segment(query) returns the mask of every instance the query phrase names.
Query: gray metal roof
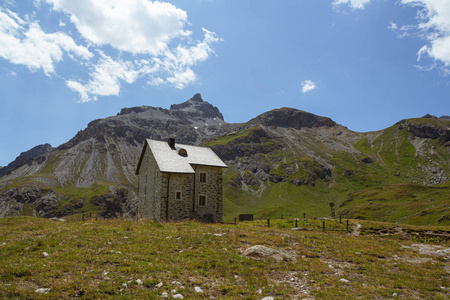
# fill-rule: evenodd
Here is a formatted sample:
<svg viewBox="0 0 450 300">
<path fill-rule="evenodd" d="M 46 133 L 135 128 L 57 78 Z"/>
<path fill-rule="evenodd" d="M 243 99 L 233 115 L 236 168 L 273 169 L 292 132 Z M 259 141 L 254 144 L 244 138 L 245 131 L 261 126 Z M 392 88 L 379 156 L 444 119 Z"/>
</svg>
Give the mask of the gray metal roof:
<svg viewBox="0 0 450 300">
<path fill-rule="evenodd" d="M 158 141 L 147 139 L 147 143 L 155 158 L 161 172 L 180 173 L 196 173 L 191 165 L 198 165 L 219 167 L 226 168 L 226 164 L 209 148 L 194 146 L 180 144 L 176 144 L 174 149 L 169 146 L 167 142 Z M 187 156 L 183 156 L 179 154 L 180 149 L 185 149 L 187 153 Z"/>
</svg>

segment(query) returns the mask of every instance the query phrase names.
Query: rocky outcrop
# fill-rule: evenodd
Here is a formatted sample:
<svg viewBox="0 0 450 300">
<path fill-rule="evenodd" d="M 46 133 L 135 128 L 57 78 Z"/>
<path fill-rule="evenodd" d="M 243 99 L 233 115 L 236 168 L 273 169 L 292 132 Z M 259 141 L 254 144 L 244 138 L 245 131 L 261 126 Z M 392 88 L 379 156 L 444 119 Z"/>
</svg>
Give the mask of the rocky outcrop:
<svg viewBox="0 0 450 300">
<path fill-rule="evenodd" d="M 450 122 L 443 119 L 442 121 L 438 120 L 434 122 L 426 123 L 412 122 L 405 120 L 400 121 L 396 124 L 399 130 L 406 128 L 414 137 L 434 139 L 438 140 L 441 145 L 450 146 Z M 434 119 L 433 117 L 428 119 Z"/>
<path fill-rule="evenodd" d="M 282 108 L 267 112 L 250 121 L 249 124 L 261 124 L 266 126 L 285 127 L 293 128 L 297 129 L 327 126 L 330 127 L 338 125 L 329 118 L 325 117 L 318 116 L 313 114 L 298 110 L 290 108 Z"/>
<path fill-rule="evenodd" d="M 50 144 L 43 144 L 35 147 L 27 151 L 23 152 L 12 162 L 7 166 L 0 169 L 0 178 L 10 173 L 14 170 L 26 164 L 31 163 L 35 159 L 39 157 L 39 162 L 42 163 L 46 158 L 44 154 L 54 149 Z"/>
<path fill-rule="evenodd" d="M 24 207 L 32 208 L 34 215 L 45 217 L 53 217 L 58 216 L 56 212 L 59 202 L 66 198 L 62 195 L 58 194 L 53 190 L 42 189 L 35 186 L 24 186 L 19 188 L 14 188 L 7 190 L 2 190 L 0 193 L 0 207 L 4 208 L 9 207 L 7 216 L 15 216 L 23 214 Z M 5 213 L 0 211 L 0 215 Z"/>
</svg>

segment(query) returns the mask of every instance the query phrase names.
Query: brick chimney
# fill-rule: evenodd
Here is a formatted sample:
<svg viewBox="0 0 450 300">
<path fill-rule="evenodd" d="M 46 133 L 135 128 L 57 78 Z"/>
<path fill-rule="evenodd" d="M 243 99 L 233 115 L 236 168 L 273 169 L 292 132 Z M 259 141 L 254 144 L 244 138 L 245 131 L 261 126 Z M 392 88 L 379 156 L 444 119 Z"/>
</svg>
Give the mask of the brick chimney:
<svg viewBox="0 0 450 300">
<path fill-rule="evenodd" d="M 169 138 L 168 140 L 168 144 L 171 148 L 175 148 L 175 138 Z"/>
</svg>

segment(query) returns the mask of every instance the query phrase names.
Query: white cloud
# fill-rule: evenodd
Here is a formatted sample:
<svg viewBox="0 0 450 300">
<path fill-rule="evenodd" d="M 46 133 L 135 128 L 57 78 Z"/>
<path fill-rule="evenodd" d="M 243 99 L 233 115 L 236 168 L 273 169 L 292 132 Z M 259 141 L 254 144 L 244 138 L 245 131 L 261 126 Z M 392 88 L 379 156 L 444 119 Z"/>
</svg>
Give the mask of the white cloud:
<svg viewBox="0 0 450 300">
<path fill-rule="evenodd" d="M 91 43 L 98 46 L 109 45 L 119 50 L 134 53 L 149 53 L 153 55 L 157 55 L 166 50 L 170 42 L 175 38 L 188 36 L 192 33 L 183 28 L 187 23 L 187 13 L 171 4 L 162 2 L 154 2 L 146 0 L 76 0 L 46 0 L 47 3 L 52 4 L 54 9 L 66 13 L 84 38 Z"/>
<path fill-rule="evenodd" d="M 422 60 L 424 57 L 428 57 L 436 62 L 440 62 L 445 73 L 449 72 L 450 64 L 450 0 L 400 0 L 402 4 L 418 8 L 417 18 L 418 24 L 405 26 L 399 31 L 406 35 L 415 35 L 420 37 L 428 42 L 417 52 L 418 61 Z M 430 70 L 430 67 L 422 67 L 418 69 Z"/>
<path fill-rule="evenodd" d="M 309 92 L 315 89 L 316 87 L 316 83 L 315 83 L 310 80 L 306 80 L 301 82 L 302 86 L 302 92 L 305 93 Z"/>
<path fill-rule="evenodd" d="M 54 65 L 62 60 L 64 52 L 67 52 L 70 56 L 75 55 L 85 59 L 89 59 L 94 55 L 85 47 L 77 45 L 72 38 L 62 32 L 50 33 L 45 33 L 37 22 L 33 22 L 25 21 L 16 14 L 6 9 L 0 9 L 0 56 L 14 64 L 21 64 L 26 66 L 33 71 L 41 69 L 48 77 L 55 72 Z"/>
<path fill-rule="evenodd" d="M 119 95 L 122 80 L 128 83 L 132 83 L 139 77 L 139 71 L 134 70 L 134 63 L 123 61 L 115 61 L 110 57 L 99 51 L 101 57 L 92 74 L 91 73 L 92 78 L 85 86 L 80 83 L 69 79 L 66 83 L 68 87 L 80 94 L 80 102 L 87 102 L 91 100 L 97 100 L 97 96 L 106 96 Z M 88 95 L 94 95 L 93 99 Z"/>
<path fill-rule="evenodd" d="M 364 9 L 365 6 L 370 3 L 371 0 L 334 0 L 333 2 L 333 6 L 336 7 L 342 5 L 347 5 L 353 9 Z"/>
<path fill-rule="evenodd" d="M 198 76 L 192 68 L 213 54 L 212 44 L 223 40 L 213 32 L 203 29 L 203 39 L 198 41 L 192 39 L 192 32 L 185 28 L 189 25 L 186 12 L 169 3 L 146 0 L 33 0 L 34 7 L 38 10 L 50 9 L 59 19 L 60 32 L 46 33 L 39 24 L 38 16 L 35 11 L 22 18 L 16 13 L 0 7 L 0 56 L 15 64 L 25 65 L 32 71 L 41 70 L 48 76 L 56 73 L 55 65 L 67 55 L 79 64 L 80 69 L 88 78 L 78 72 L 75 79 L 68 68 L 64 69 L 66 84 L 71 90 L 79 94 L 81 102 L 96 101 L 97 97 L 119 95 L 123 84 L 132 84 L 141 77 L 150 85 L 166 85 L 181 89 L 198 80 Z M 67 19 L 75 26 L 76 31 L 70 32 Z M 77 36 L 78 45 L 71 36 Z"/>
<path fill-rule="evenodd" d="M 122 80 L 131 85 L 139 78 L 146 77 L 148 85 L 168 85 L 173 86 L 178 89 L 182 89 L 191 84 L 197 80 L 197 76 L 191 67 L 202 61 L 206 60 L 213 51 L 211 47 L 211 43 L 221 41 L 216 34 L 203 28 L 204 34 L 204 39 L 189 47 L 179 46 L 173 50 L 168 49 L 159 56 L 154 57 L 150 60 L 145 59 L 132 61 L 116 60 L 99 51 L 101 58 L 99 62 L 93 67 L 94 71 L 90 74 L 91 79 L 85 84 L 72 80 L 66 82 L 67 86 L 74 91 L 80 93 L 80 102 L 96 101 L 98 96 L 108 96 L 119 95 Z"/>
</svg>

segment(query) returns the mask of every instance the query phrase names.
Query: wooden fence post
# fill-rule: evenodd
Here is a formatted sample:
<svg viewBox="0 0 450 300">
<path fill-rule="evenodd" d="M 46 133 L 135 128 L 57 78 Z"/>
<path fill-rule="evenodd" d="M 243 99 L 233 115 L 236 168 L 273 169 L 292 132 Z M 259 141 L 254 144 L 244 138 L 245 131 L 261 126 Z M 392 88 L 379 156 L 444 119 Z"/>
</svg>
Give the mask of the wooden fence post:
<svg viewBox="0 0 450 300">
<path fill-rule="evenodd" d="M 339 223 L 342 223 L 341 216 L 341 214 L 339 214 Z"/>
<path fill-rule="evenodd" d="M 235 216 L 234 221 L 235 226 L 237 223 L 237 218 Z"/>
<path fill-rule="evenodd" d="M 295 228 L 299 227 L 298 226 L 298 220 L 296 217 L 295 222 Z"/>
<path fill-rule="evenodd" d="M 306 219 L 306 213 L 304 211 L 303 215 L 303 219 Z"/>
<path fill-rule="evenodd" d="M 348 218 L 346 224 L 347 229 L 347 233 L 349 230 L 349 222 Z"/>
<path fill-rule="evenodd" d="M 267 226 L 270 227 L 270 219 L 268 216 L 267 221 Z"/>
<path fill-rule="evenodd" d="M 325 231 L 325 220 L 323 220 L 323 231 Z"/>
<path fill-rule="evenodd" d="M 82 220 L 84 223 L 85 219 L 85 213 L 83 210 L 82 215 Z"/>
</svg>

